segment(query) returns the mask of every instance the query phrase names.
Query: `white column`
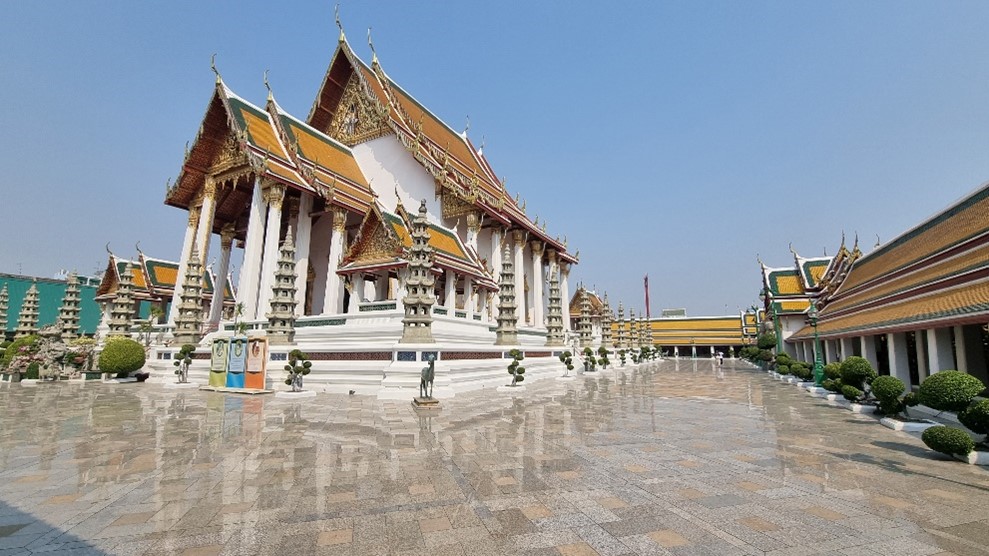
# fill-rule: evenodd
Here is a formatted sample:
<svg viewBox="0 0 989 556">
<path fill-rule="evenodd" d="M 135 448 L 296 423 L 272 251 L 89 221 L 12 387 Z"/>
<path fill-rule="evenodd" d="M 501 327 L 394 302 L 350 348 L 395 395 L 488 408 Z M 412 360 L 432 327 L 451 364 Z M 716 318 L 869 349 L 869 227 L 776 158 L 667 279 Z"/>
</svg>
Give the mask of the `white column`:
<svg viewBox="0 0 989 556">
<path fill-rule="evenodd" d="M 223 307 L 224 293 L 227 286 L 227 276 L 229 272 L 229 264 L 232 244 L 235 233 L 235 228 L 233 223 L 226 223 L 221 230 L 221 256 L 219 266 L 214 285 L 214 291 L 209 314 L 209 325 L 210 329 L 216 326 L 221 321 Z"/>
<path fill-rule="evenodd" d="M 869 361 L 869 362 L 874 369 L 878 370 L 878 361 L 875 343 L 875 337 L 872 335 L 861 336 L 861 341 L 862 357 Z"/>
<path fill-rule="evenodd" d="M 949 328 L 928 329 L 927 332 L 928 362 L 929 373 L 933 374 L 940 371 L 953 369 L 955 365 L 952 348 Z"/>
<path fill-rule="evenodd" d="M 493 279 L 496 284 L 500 284 L 500 275 L 502 267 L 503 234 L 501 228 L 491 228 L 491 250 L 490 259 L 492 267 Z M 494 307 L 497 307 L 499 303 L 499 295 L 497 289 L 494 293 L 492 302 Z"/>
<path fill-rule="evenodd" d="M 179 260 L 179 265 L 176 277 L 172 299 L 169 312 L 168 324 L 174 326 L 174 321 L 178 313 L 178 308 L 181 301 L 181 294 L 182 286 L 188 265 L 188 261 L 191 254 L 195 239 L 200 209 L 197 207 L 190 207 L 189 211 L 187 228 L 185 234 Z"/>
<path fill-rule="evenodd" d="M 270 300 L 272 296 L 272 288 L 280 244 L 280 234 L 282 205 L 284 200 L 285 186 L 278 184 L 271 184 L 265 193 L 268 206 L 268 212 L 265 230 L 265 239 L 261 272 L 257 312 L 250 318 L 263 320 L 270 309 Z"/>
<path fill-rule="evenodd" d="M 352 288 L 350 294 L 350 302 L 348 312 L 352 314 L 356 314 L 359 313 L 359 304 L 365 300 L 365 281 L 362 274 L 359 272 L 351 275 L 351 280 Z"/>
<path fill-rule="evenodd" d="M 333 229 L 331 234 L 327 268 L 327 273 L 322 314 L 326 315 L 346 312 L 342 306 L 343 292 L 343 282 L 337 272 L 343 254 L 346 232 L 345 228 L 347 213 L 343 208 L 333 208 Z"/>
<path fill-rule="evenodd" d="M 453 271 L 449 269 L 445 271 L 444 306 L 452 311 L 456 310 L 456 290 L 457 276 Z"/>
<path fill-rule="evenodd" d="M 830 340 L 821 340 L 824 346 L 826 361 L 824 362 L 829 363 L 837 361 L 835 350 L 835 346 L 834 341 Z"/>
<path fill-rule="evenodd" d="M 915 341 L 918 369 L 918 377 L 921 382 L 929 375 L 928 365 L 928 356 L 926 348 L 926 342 L 927 336 L 926 332 L 922 330 L 915 331 Z"/>
<path fill-rule="evenodd" d="M 841 356 L 843 360 L 846 359 L 854 354 L 852 340 L 850 337 L 841 338 Z"/>
<path fill-rule="evenodd" d="M 464 293 L 463 302 L 466 315 L 468 320 L 472 320 L 476 309 L 476 302 L 473 290 L 472 278 L 466 274 L 464 277 Z"/>
<path fill-rule="evenodd" d="M 898 378 L 907 386 L 908 390 L 912 386 L 910 378 L 908 353 L 906 333 L 887 333 L 887 345 L 890 373 L 891 376 Z"/>
<path fill-rule="evenodd" d="M 490 321 L 489 315 L 488 304 L 488 290 L 479 290 L 480 304 L 480 310 L 481 316 L 483 321 Z"/>
<path fill-rule="evenodd" d="M 239 275 L 239 284 L 237 292 L 237 301 L 243 304 L 243 313 L 242 318 L 249 320 L 254 318 L 257 312 L 258 291 L 259 287 L 263 247 L 266 208 L 260 180 L 255 180 L 253 188 L 246 239 L 244 249 L 244 256 Z"/>
<path fill-rule="evenodd" d="M 538 240 L 534 240 L 530 242 L 532 254 L 532 284 L 531 282 L 533 305 L 533 326 L 537 328 L 545 328 L 543 306 L 543 292 L 545 285 L 542 260 L 544 249 L 544 244 Z"/>
<path fill-rule="evenodd" d="M 568 332 L 572 330 L 571 326 L 570 303 L 571 299 L 568 280 L 569 276 L 570 265 L 561 261 L 559 264 L 560 270 L 561 303 L 562 307 L 564 330 Z"/>
<path fill-rule="evenodd" d="M 969 373 L 969 369 L 966 345 L 966 341 L 963 326 L 954 326 L 954 339 L 955 355 L 957 370 L 964 372 Z"/>
<path fill-rule="evenodd" d="M 514 240 L 513 247 L 513 252 L 515 279 L 515 293 L 517 305 L 517 318 L 520 326 L 526 324 L 526 295 L 524 287 L 524 282 L 525 268 L 524 264 L 523 253 L 525 242 L 525 232 L 522 230 L 514 230 L 512 236 Z"/>
<path fill-rule="evenodd" d="M 204 268 L 208 265 L 210 241 L 212 234 L 212 229 L 214 220 L 217 194 L 217 184 L 211 177 L 207 177 L 203 189 L 202 206 L 197 232 L 196 246 Z"/>
<path fill-rule="evenodd" d="M 297 287 L 296 296 L 296 316 L 305 316 L 305 302 L 307 293 L 312 221 L 311 213 L 313 201 L 313 197 L 306 193 L 301 193 L 296 220 L 296 226 L 293 231 L 296 248 L 296 283 Z"/>
<path fill-rule="evenodd" d="M 472 249 L 476 255 L 478 246 L 478 235 L 480 231 L 481 218 L 477 212 L 471 212 L 467 214 L 467 226 L 466 245 Z"/>
</svg>

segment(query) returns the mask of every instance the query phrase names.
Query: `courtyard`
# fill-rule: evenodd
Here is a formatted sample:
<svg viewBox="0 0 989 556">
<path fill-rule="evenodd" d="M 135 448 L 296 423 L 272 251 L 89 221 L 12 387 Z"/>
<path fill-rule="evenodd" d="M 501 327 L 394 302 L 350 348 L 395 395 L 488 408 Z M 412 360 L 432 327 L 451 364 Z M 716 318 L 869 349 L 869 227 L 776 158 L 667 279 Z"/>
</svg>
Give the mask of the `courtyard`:
<svg viewBox="0 0 989 556">
<path fill-rule="evenodd" d="M 854 414 L 775 381 L 744 363 L 726 360 L 720 369 L 710 360 L 667 360 L 636 369 L 611 369 L 567 381 L 537 380 L 516 396 L 485 389 L 442 400 L 441 410 L 416 410 L 407 402 L 380 401 L 370 396 L 324 394 L 300 401 L 172 389 L 160 384 L 121 385 L 64 383 L 0 386 L 0 553 L 117 554 L 556 554 L 570 555 L 675 554 L 981 554 L 989 552 L 989 472 L 932 453 L 915 435 L 885 429 L 871 416 Z"/>
</svg>

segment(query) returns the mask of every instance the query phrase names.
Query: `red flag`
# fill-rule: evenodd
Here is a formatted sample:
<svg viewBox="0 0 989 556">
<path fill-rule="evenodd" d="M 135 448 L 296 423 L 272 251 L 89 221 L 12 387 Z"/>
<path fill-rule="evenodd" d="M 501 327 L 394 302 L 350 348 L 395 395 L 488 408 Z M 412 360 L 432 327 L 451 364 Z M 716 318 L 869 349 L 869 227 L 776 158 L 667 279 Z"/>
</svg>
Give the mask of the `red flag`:
<svg viewBox="0 0 989 556">
<path fill-rule="evenodd" d="M 646 315 L 648 320 L 650 317 L 650 309 L 649 290 L 648 273 L 644 277 L 645 301 Z"/>
</svg>

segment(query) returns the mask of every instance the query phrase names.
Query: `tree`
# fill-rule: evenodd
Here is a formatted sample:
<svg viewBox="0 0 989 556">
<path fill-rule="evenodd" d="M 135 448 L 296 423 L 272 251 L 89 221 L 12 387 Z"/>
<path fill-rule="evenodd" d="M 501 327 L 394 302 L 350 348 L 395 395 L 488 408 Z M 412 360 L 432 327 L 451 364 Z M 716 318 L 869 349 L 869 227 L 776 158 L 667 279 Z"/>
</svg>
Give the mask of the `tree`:
<svg viewBox="0 0 989 556">
<path fill-rule="evenodd" d="M 566 371 L 564 376 L 569 376 L 569 372 L 573 370 L 574 367 L 572 363 L 572 353 L 569 351 L 565 351 L 559 355 L 560 362 L 565 365 Z"/>
<path fill-rule="evenodd" d="M 191 354 L 195 351 L 196 347 L 194 344 L 183 344 L 176 356 L 176 360 L 172 363 L 176 368 L 174 374 L 178 375 L 178 383 L 188 383 L 188 371 L 192 361 Z"/>
<path fill-rule="evenodd" d="M 294 348 L 289 354 L 288 364 L 284 367 L 288 373 L 288 377 L 285 381 L 286 384 L 291 386 L 293 392 L 301 392 L 303 385 L 303 376 L 310 374 L 312 364 L 307 358 L 306 354 L 299 350 Z"/>
<path fill-rule="evenodd" d="M 519 364 L 524 359 L 524 355 L 522 351 L 516 348 L 514 348 L 508 352 L 512 358 L 512 362 L 508 366 L 508 371 L 512 376 L 512 382 L 511 386 L 515 386 L 524 381 L 525 368 Z"/>
<path fill-rule="evenodd" d="M 607 365 L 610 364 L 610 360 L 608 358 L 608 354 L 609 352 L 606 347 L 602 345 L 598 348 L 599 361 L 603 369 L 607 369 Z"/>
</svg>

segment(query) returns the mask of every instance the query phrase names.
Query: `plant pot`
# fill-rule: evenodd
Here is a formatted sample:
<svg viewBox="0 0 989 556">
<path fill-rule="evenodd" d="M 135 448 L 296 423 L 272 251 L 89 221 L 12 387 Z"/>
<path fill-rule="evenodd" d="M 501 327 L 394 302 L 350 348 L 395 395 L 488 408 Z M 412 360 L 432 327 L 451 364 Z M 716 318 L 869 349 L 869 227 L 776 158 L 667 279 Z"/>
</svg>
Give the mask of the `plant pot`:
<svg viewBox="0 0 989 556">
<path fill-rule="evenodd" d="M 133 375 L 133 377 L 137 379 L 138 382 L 145 382 L 150 376 L 150 372 L 141 372 Z"/>
<path fill-rule="evenodd" d="M 84 375 L 84 379 L 87 380 L 99 380 L 101 377 L 101 373 L 97 371 L 93 371 L 91 372 L 85 372 Z"/>
</svg>

